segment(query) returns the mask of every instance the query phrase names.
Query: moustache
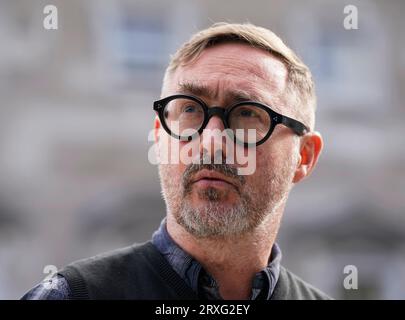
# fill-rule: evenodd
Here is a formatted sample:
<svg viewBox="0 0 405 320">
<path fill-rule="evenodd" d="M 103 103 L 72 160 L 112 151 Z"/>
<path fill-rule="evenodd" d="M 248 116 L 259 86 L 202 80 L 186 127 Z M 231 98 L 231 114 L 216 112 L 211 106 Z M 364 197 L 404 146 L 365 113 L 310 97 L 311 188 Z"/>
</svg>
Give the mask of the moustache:
<svg viewBox="0 0 405 320">
<path fill-rule="evenodd" d="M 191 185 L 193 181 L 193 176 L 202 170 L 206 170 L 215 171 L 227 177 L 232 179 L 236 183 L 238 187 L 242 187 L 246 182 L 246 178 L 242 175 L 238 175 L 237 168 L 225 163 L 225 159 L 221 160 L 221 163 L 209 163 L 210 161 L 205 157 L 199 159 L 199 163 L 193 163 L 187 166 L 183 174 L 182 179 L 182 183 L 185 188 L 185 190 L 189 190 Z"/>
</svg>

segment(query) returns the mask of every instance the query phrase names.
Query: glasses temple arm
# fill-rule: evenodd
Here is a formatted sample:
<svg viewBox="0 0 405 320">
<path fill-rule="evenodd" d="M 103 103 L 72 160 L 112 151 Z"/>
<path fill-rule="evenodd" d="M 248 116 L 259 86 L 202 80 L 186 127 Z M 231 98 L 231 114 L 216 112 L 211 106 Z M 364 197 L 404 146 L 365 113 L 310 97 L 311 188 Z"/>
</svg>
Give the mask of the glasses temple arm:
<svg viewBox="0 0 405 320">
<path fill-rule="evenodd" d="M 302 123 L 298 121 L 293 119 L 286 116 L 282 116 L 281 121 L 281 123 L 290 128 L 297 134 L 301 136 L 309 132 L 310 131 L 309 128 Z"/>
</svg>

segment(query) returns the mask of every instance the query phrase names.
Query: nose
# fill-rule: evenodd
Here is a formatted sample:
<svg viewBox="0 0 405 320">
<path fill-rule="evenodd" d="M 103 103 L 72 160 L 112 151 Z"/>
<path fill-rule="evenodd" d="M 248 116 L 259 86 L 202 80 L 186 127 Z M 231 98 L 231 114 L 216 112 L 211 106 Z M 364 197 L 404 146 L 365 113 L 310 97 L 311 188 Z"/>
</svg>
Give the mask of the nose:
<svg viewBox="0 0 405 320">
<path fill-rule="evenodd" d="M 210 159 L 211 163 L 224 163 L 224 159 L 226 159 L 227 153 L 226 149 L 227 149 L 227 135 L 223 121 L 219 115 L 213 115 L 209 120 L 206 126 L 201 135 L 200 140 L 200 154 Z"/>
</svg>

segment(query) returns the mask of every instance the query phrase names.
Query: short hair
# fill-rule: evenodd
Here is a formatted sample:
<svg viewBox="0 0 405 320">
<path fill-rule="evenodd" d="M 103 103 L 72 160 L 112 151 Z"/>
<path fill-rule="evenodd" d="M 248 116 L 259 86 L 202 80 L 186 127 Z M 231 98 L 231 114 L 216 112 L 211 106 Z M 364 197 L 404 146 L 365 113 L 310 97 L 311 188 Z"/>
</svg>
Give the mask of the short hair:
<svg viewBox="0 0 405 320">
<path fill-rule="evenodd" d="M 287 70 L 286 89 L 284 93 L 284 98 L 294 105 L 298 117 L 305 122 L 308 127 L 313 129 L 315 121 L 316 98 L 315 89 L 315 85 L 310 70 L 294 52 L 287 46 L 283 42 L 278 36 L 268 29 L 248 23 L 240 24 L 221 22 L 223 23 L 216 23 L 209 27 L 193 35 L 190 40 L 182 45 L 171 58 L 170 62 L 165 72 L 164 82 L 179 66 L 183 66 L 193 62 L 201 55 L 202 51 L 210 47 L 223 43 L 233 42 L 242 43 L 268 52 L 283 62 Z"/>
</svg>

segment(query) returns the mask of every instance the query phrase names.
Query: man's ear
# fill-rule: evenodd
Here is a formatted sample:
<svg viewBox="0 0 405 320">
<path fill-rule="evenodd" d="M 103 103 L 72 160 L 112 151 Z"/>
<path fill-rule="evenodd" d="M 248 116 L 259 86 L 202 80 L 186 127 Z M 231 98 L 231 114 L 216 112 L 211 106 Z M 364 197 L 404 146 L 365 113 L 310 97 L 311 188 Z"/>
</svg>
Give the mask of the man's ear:
<svg viewBox="0 0 405 320">
<path fill-rule="evenodd" d="M 160 163 L 160 157 L 159 142 L 160 128 L 161 124 L 159 119 L 158 116 L 156 116 L 154 122 L 154 138 L 155 142 L 154 147 L 156 159 L 157 163 Z"/>
<path fill-rule="evenodd" d="M 323 147 L 323 140 L 321 134 L 318 132 L 310 132 L 305 135 L 302 139 L 300 145 L 300 153 L 298 159 L 297 168 L 293 179 L 293 183 L 297 183 L 306 177 L 310 175 L 314 168 L 317 163 L 318 159 Z"/>
<path fill-rule="evenodd" d="M 158 143 L 159 139 L 159 131 L 161 124 L 159 119 L 158 116 L 156 116 L 154 122 L 154 135 L 155 143 Z"/>
</svg>

